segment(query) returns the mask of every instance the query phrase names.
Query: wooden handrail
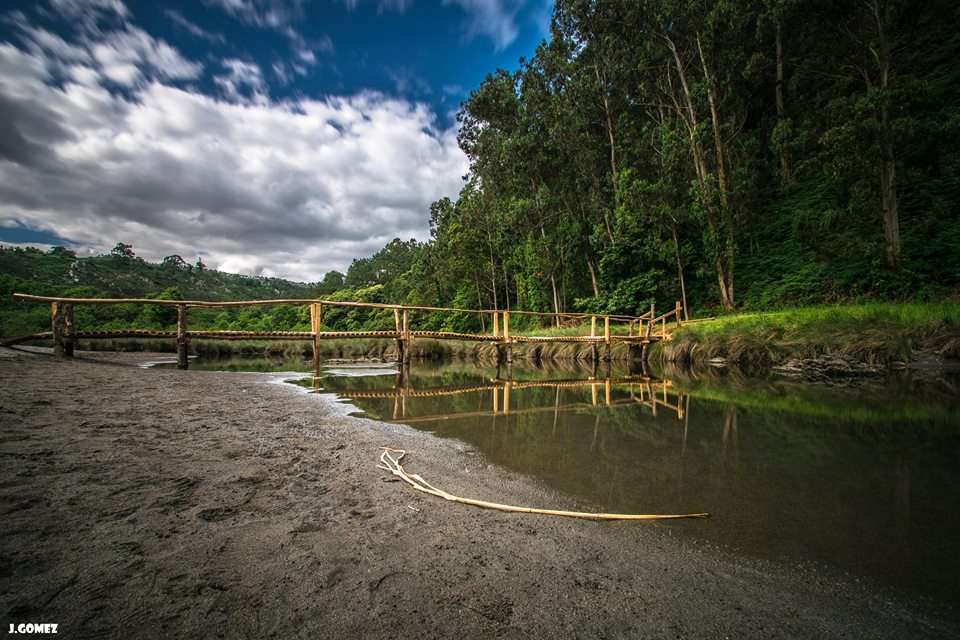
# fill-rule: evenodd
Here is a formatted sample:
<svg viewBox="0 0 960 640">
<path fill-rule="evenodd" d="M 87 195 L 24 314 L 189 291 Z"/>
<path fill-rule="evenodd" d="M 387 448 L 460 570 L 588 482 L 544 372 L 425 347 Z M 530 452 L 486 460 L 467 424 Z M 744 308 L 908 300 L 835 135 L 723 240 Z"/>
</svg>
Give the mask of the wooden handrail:
<svg viewBox="0 0 960 640">
<path fill-rule="evenodd" d="M 282 299 L 239 301 L 164 300 L 148 298 L 77 298 L 14 293 L 12 297 L 16 300 L 34 302 L 86 304 L 151 304 L 161 306 L 178 306 L 216 308 L 281 305 L 285 304 L 301 306 L 316 304 L 345 307 L 447 312 L 487 314 L 500 313 L 505 310 L 452 308 L 442 307 L 397 305 L 396 304 L 325 300 L 321 299 Z M 564 312 L 543 312 L 509 310 L 510 314 L 519 315 L 548 316 L 566 318 L 589 318 L 593 314 Z M 612 320 L 625 321 L 644 318 L 645 316 L 609 315 Z"/>
</svg>

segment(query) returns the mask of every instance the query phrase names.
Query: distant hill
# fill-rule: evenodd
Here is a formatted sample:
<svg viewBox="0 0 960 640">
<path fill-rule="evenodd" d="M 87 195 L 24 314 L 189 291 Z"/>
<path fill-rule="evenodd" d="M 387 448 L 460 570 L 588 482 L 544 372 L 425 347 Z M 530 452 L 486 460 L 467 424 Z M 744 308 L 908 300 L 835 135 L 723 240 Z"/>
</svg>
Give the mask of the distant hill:
<svg viewBox="0 0 960 640">
<path fill-rule="evenodd" d="M 39 317 L 50 312 L 35 305 L 26 314 L 24 305 L 13 302 L 11 295 L 16 292 L 40 295 L 55 295 L 79 297 L 156 297 L 229 301 L 286 298 L 310 298 L 316 296 L 317 285 L 272 278 L 227 273 L 188 264 L 178 256 L 170 256 L 161 263 L 150 263 L 136 256 L 128 245 L 119 245 L 111 254 L 92 257 L 78 257 L 67 249 L 57 246 L 47 252 L 32 248 L 0 248 L 0 335 L 5 337 L 44 330 L 47 322 L 39 322 Z"/>
</svg>

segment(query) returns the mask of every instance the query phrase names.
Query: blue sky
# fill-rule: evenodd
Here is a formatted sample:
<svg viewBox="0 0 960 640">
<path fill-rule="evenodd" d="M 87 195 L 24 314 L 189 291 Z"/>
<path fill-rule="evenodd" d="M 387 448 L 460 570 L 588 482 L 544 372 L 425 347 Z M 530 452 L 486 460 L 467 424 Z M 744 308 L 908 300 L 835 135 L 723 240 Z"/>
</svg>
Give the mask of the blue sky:
<svg viewBox="0 0 960 640">
<path fill-rule="evenodd" d="M 83 253 L 105 252 L 117 242 L 132 243 L 137 254 L 155 260 L 174 253 L 233 271 L 316 281 L 329 269 L 345 269 L 352 258 L 368 255 L 394 237 L 428 237 L 428 203 L 442 196 L 456 197 L 468 164 L 456 145 L 455 114 L 460 102 L 496 67 L 515 69 L 521 56 L 529 57 L 546 34 L 552 2 L 545 0 L 212 0 L 157 3 L 116 0 L 41 0 L 4 5 L 0 12 L 0 242 L 68 245 Z"/>
</svg>

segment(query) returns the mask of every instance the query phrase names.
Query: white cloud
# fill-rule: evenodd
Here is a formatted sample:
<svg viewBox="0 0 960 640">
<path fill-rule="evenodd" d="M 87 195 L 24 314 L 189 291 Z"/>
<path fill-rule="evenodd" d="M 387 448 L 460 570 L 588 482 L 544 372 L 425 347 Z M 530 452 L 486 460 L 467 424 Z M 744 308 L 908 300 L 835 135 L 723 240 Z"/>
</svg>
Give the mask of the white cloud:
<svg viewBox="0 0 960 640">
<path fill-rule="evenodd" d="M 198 78 L 204 65 L 186 59 L 175 49 L 164 41 L 153 37 L 140 28 L 126 24 L 120 29 L 105 32 L 88 29 L 73 42 L 69 42 L 62 37 L 46 30 L 32 26 L 21 20 L 17 24 L 26 47 L 51 70 L 73 78 L 83 75 L 82 83 L 89 84 L 92 74 L 127 87 L 134 86 L 146 78 L 155 77 L 170 80 L 188 80 Z"/>
<path fill-rule="evenodd" d="M 252 25 L 280 30 L 287 26 L 303 14 L 301 1 L 269 0 L 204 0 L 205 4 L 218 7 L 242 21 Z"/>
<path fill-rule="evenodd" d="M 439 128 L 434 114 L 427 106 L 372 93 L 313 100 L 273 101 L 265 93 L 261 68 L 241 60 L 224 61 L 223 81 L 237 90 L 262 91 L 257 100 L 225 101 L 171 84 L 170 80 L 197 72 L 194 67 L 178 67 L 179 53 L 146 45 L 132 28 L 128 34 L 135 56 L 123 55 L 111 33 L 86 47 L 90 61 L 59 59 L 55 45 L 24 49 L 0 42 L 0 223 L 13 221 L 67 238 L 81 247 L 107 252 L 117 241 L 132 243 L 137 254 L 155 260 L 171 254 L 199 256 L 225 270 L 317 281 L 328 269 L 345 269 L 352 258 L 371 254 L 394 237 L 427 237 L 428 204 L 437 198 L 457 195 L 468 163 L 456 143 L 456 130 Z M 125 62 L 149 74 L 124 92 L 113 92 L 107 78 L 122 79 Z M 50 69 L 70 70 L 67 80 Z"/>
<path fill-rule="evenodd" d="M 517 15 L 525 0 L 442 0 L 443 5 L 457 5 L 468 15 L 467 32 L 468 37 L 483 36 L 490 38 L 497 50 L 502 50 L 511 44 L 518 36 Z"/>
<path fill-rule="evenodd" d="M 226 71 L 225 75 L 214 76 L 215 83 L 221 87 L 229 101 L 235 103 L 250 102 L 264 104 L 268 101 L 268 90 L 261 69 L 257 64 L 236 59 L 227 59 L 220 62 Z"/>
<path fill-rule="evenodd" d="M 414 4 L 414 0 L 376 0 L 378 13 L 391 12 L 403 13 Z M 348 10 L 354 10 L 359 5 L 361 0 L 343 0 L 344 4 Z"/>
<path fill-rule="evenodd" d="M 197 38 L 215 43 L 223 44 L 227 41 L 222 34 L 209 31 L 192 22 L 188 19 L 178 10 L 169 9 L 164 12 L 169 19 L 192 35 Z"/>
<path fill-rule="evenodd" d="M 129 12 L 124 4 L 121 0 L 49 0 L 51 7 L 56 11 L 62 15 L 70 17 L 79 17 L 88 16 L 93 12 L 102 11 L 108 13 L 115 13 L 116 15 L 124 18 L 129 17 Z"/>
</svg>

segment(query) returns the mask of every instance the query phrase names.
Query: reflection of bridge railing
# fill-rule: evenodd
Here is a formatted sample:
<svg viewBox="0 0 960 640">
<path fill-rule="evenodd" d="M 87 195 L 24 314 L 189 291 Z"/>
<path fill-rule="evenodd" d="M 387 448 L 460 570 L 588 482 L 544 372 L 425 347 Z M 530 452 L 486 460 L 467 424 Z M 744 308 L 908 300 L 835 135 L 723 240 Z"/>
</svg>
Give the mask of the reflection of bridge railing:
<svg viewBox="0 0 960 640">
<path fill-rule="evenodd" d="M 594 361 L 599 346 L 604 345 L 604 360 L 609 361 L 611 344 L 628 344 L 630 348 L 643 347 L 668 337 L 668 328 L 681 325 L 681 307 L 679 302 L 667 313 L 657 316 L 655 306 L 640 316 L 600 315 L 502 310 L 483 310 L 298 299 L 227 302 L 136 299 L 71 298 L 26 295 L 17 293 L 12 296 L 19 301 L 50 303 L 52 331 L 11 338 L 0 344 L 7 346 L 27 341 L 52 338 L 56 355 L 72 356 L 77 339 L 158 338 L 176 340 L 179 368 L 188 368 L 187 348 L 190 341 L 198 339 L 239 340 L 297 340 L 312 341 L 314 368 L 318 370 L 321 340 L 336 338 L 384 338 L 397 340 L 398 360 L 409 363 L 410 343 L 416 338 L 489 342 L 497 345 L 498 355 L 511 362 L 513 345 L 521 343 L 588 343 L 594 345 Z M 187 330 L 187 312 L 189 308 L 220 308 L 290 305 L 310 308 L 311 331 L 263 331 Z M 177 309 L 177 331 L 164 330 L 113 329 L 102 331 L 78 331 L 74 323 L 74 305 L 110 305 L 133 304 L 173 307 Z M 327 331 L 322 330 L 322 312 L 324 306 L 393 311 L 393 330 Z M 479 317 L 481 333 L 415 330 L 411 329 L 411 315 L 415 312 L 474 314 Z M 568 321 L 583 322 L 590 319 L 590 335 L 529 335 L 510 332 L 510 316 L 537 316 L 547 318 L 558 327 Z M 598 320 L 603 322 L 602 333 L 598 332 Z M 619 323 L 620 333 L 613 330 Z M 666 320 L 673 316 L 671 326 Z"/>
<path fill-rule="evenodd" d="M 458 387 L 445 387 L 422 389 L 415 389 L 405 383 L 391 389 L 363 391 L 342 391 L 337 393 L 349 399 L 394 399 L 393 421 L 405 423 L 433 422 L 457 418 L 486 417 L 567 411 L 579 409 L 611 408 L 627 406 L 646 406 L 656 417 L 659 407 L 675 412 L 678 420 L 684 418 L 683 395 L 672 390 L 672 383 L 643 376 L 630 376 L 621 378 L 543 381 L 520 381 L 492 379 L 487 384 Z M 407 402 L 412 399 L 448 396 L 491 392 L 491 409 L 447 414 L 407 417 Z M 551 406 L 511 408 L 511 392 L 536 388 L 556 388 L 555 401 Z M 560 390 L 590 387 L 592 401 L 560 403 Z M 629 390 L 630 398 L 613 398 L 613 388 L 625 388 Z M 671 395 L 675 396 L 675 402 L 671 402 Z"/>
</svg>

